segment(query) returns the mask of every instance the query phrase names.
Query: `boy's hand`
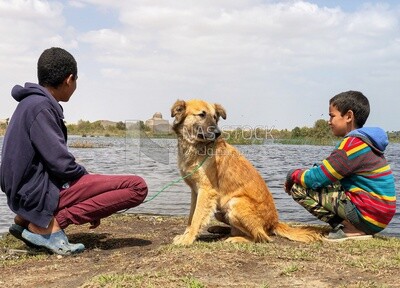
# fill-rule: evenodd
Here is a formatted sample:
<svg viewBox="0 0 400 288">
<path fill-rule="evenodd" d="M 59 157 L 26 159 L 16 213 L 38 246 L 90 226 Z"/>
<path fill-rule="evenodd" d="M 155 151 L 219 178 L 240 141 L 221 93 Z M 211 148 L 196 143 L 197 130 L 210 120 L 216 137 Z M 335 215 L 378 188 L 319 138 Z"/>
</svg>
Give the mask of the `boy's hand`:
<svg viewBox="0 0 400 288">
<path fill-rule="evenodd" d="M 284 188 L 285 192 L 289 195 L 291 195 L 291 189 L 294 183 L 290 183 L 286 182 L 284 184 Z"/>
<path fill-rule="evenodd" d="M 285 192 L 289 195 L 291 195 L 291 191 L 292 187 L 295 183 L 293 179 L 294 179 L 293 174 L 299 170 L 297 169 L 293 169 L 288 172 L 284 186 L 284 188 Z"/>
</svg>

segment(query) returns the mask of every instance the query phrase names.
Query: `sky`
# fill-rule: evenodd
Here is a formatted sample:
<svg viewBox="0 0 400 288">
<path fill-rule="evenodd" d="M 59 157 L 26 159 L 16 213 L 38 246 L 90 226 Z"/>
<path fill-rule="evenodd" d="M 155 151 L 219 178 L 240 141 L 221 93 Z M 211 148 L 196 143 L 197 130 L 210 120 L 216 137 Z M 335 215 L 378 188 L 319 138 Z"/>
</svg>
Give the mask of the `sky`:
<svg viewBox="0 0 400 288">
<path fill-rule="evenodd" d="M 195 0 L 76 0 L 70 1 L 0 0 L 0 112 L 0 119 L 11 117 L 17 103 L 9 94 L 13 86 L 27 82 L 37 83 L 36 70 L 37 60 L 43 50 L 52 47 L 62 47 L 71 53 L 78 62 L 78 88 L 68 103 L 62 103 L 66 122 L 109 120 L 113 121 L 146 120 L 158 112 L 171 122 L 170 109 L 176 100 L 200 99 L 220 104 L 226 109 L 227 119 L 220 122 L 221 127 L 241 126 L 286 129 L 305 126 L 312 127 L 317 119 L 328 119 L 329 99 L 339 93 L 350 90 L 362 91 L 370 100 L 371 111 L 367 126 L 379 126 L 388 131 L 400 131 L 400 121 L 397 114 L 400 106 L 400 5 L 398 1 L 339 1 Z"/>
</svg>

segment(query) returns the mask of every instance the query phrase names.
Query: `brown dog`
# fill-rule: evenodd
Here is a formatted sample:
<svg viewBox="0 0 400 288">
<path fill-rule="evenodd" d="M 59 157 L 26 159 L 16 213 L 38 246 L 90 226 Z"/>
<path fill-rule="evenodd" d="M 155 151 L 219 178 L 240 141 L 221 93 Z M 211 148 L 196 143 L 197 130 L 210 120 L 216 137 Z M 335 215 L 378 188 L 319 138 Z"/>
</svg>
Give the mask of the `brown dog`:
<svg viewBox="0 0 400 288">
<path fill-rule="evenodd" d="M 219 137 L 221 133 L 217 125 L 220 117 L 226 120 L 226 112 L 220 104 L 212 104 L 199 100 L 182 101 L 178 100 L 171 109 L 171 117 L 175 117 L 173 124 L 173 129 L 176 133 L 178 138 L 178 163 L 181 175 L 186 175 L 194 171 L 196 172 L 184 179 L 191 189 L 191 206 L 188 224 L 184 234 L 174 237 L 174 244 L 187 245 L 191 244 L 196 240 L 201 228 L 208 224 L 213 211 L 217 220 L 230 225 L 230 237 L 225 241 L 236 242 L 258 242 L 271 241 L 270 235 L 276 234 L 296 241 L 309 242 L 322 238 L 316 229 L 303 227 L 291 227 L 286 224 L 279 222 L 278 215 L 273 198 L 264 180 L 250 162 L 235 148 Z"/>
</svg>

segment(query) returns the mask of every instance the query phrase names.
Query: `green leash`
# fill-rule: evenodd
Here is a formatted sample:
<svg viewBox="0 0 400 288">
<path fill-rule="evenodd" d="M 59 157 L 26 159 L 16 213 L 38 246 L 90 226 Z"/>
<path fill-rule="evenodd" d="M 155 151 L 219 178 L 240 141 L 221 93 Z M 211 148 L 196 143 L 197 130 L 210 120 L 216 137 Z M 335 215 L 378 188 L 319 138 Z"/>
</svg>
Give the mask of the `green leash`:
<svg viewBox="0 0 400 288">
<path fill-rule="evenodd" d="M 189 177 L 199 170 L 201 166 L 202 166 L 209 156 L 208 154 L 207 154 L 200 164 L 198 164 L 191 172 L 186 175 L 175 180 L 171 182 L 166 185 L 159 191 L 149 199 L 144 201 L 143 202 L 143 203 L 147 203 L 151 201 L 161 194 L 163 191 L 181 181 Z"/>
</svg>

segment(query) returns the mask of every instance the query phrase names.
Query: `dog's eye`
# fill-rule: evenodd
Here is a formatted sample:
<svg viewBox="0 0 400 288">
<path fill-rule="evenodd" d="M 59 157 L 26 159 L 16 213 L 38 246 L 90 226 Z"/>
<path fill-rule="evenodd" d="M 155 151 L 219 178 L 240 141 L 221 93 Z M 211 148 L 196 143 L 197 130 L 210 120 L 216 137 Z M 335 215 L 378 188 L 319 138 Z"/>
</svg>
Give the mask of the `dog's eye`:
<svg viewBox="0 0 400 288">
<path fill-rule="evenodd" d="M 205 118 L 206 116 L 206 112 L 204 111 L 201 112 L 197 115 L 202 118 Z"/>
</svg>

